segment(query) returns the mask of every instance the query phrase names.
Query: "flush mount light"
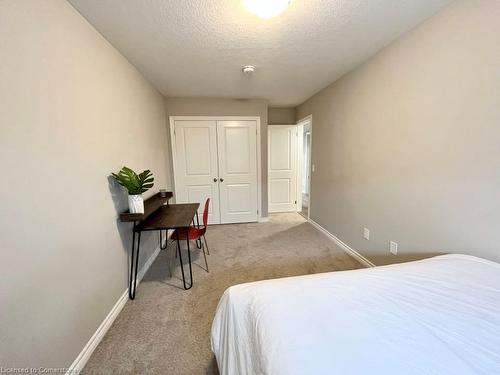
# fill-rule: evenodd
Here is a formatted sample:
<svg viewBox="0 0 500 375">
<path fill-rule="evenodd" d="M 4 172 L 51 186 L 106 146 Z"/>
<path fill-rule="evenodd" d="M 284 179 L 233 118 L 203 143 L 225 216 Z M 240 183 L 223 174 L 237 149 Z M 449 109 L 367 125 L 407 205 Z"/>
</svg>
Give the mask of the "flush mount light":
<svg viewBox="0 0 500 375">
<path fill-rule="evenodd" d="M 283 12 L 287 8 L 291 2 L 291 0 L 243 0 L 244 5 L 248 10 L 261 18 L 268 19 L 276 16 Z"/>
<path fill-rule="evenodd" d="M 245 65 L 247 66 L 243 66 L 242 69 L 243 73 L 248 74 L 250 74 L 254 72 L 255 71 L 255 67 L 251 65 Z"/>
</svg>

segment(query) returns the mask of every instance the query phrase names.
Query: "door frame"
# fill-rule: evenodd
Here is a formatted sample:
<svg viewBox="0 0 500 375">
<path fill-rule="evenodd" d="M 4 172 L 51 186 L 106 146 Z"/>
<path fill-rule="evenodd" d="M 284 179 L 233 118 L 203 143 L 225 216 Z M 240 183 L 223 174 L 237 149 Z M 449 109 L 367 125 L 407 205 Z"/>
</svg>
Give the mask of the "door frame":
<svg viewBox="0 0 500 375">
<path fill-rule="evenodd" d="M 313 135 L 313 118 L 311 114 L 304 117 L 297 121 L 297 126 L 302 132 L 301 137 L 303 137 L 304 130 L 304 124 L 309 124 L 310 134 L 310 141 L 308 153 L 309 153 L 309 165 L 310 177 L 308 182 L 309 186 L 309 195 L 308 210 L 307 219 L 310 220 L 311 214 L 312 181 L 313 169 L 312 157 Z M 298 175 L 297 182 L 298 180 L 297 188 L 300 193 L 300 199 L 297 199 L 297 212 L 302 212 L 302 190 L 299 186 L 299 182 L 302 178 L 302 168 L 298 167 Z M 300 166 L 303 162 L 303 152 L 302 147 L 299 146 L 299 153 L 298 157 Z"/>
<path fill-rule="evenodd" d="M 262 199 L 262 178 L 261 173 L 262 169 L 261 162 L 261 118 L 258 116 L 169 116 L 170 132 L 169 136 L 170 138 L 170 144 L 172 159 L 172 167 L 174 187 L 174 194 L 178 189 L 176 177 L 176 151 L 174 135 L 175 121 L 198 121 L 256 121 L 257 127 L 257 138 L 256 142 L 257 146 L 257 201 L 258 213 L 257 217 L 259 222 L 263 220 L 262 213 L 262 208 L 263 204 Z"/>
</svg>

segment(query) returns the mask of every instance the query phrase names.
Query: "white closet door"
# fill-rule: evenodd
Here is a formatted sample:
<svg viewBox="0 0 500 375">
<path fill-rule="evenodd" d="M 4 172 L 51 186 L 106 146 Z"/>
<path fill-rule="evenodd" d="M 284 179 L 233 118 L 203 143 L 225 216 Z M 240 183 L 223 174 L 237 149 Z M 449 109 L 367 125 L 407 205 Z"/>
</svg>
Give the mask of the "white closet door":
<svg viewBox="0 0 500 375">
<path fill-rule="evenodd" d="M 257 157 L 256 153 L 257 143 L 257 126 L 256 121 L 249 121 L 239 120 L 237 121 L 217 121 L 219 168 L 219 178 L 220 200 L 221 223 L 253 222 L 258 220 L 257 208 L 258 210 L 257 199 L 258 190 L 257 183 Z"/>
<path fill-rule="evenodd" d="M 177 203 L 200 203 L 200 220 L 202 220 L 201 214 L 203 210 L 206 199 L 210 197 L 209 224 L 220 224 L 219 190 L 217 152 L 217 125 L 216 121 L 196 121 L 176 120 L 174 124 L 175 154 L 175 178 L 176 192 L 175 197 Z"/>
<path fill-rule="evenodd" d="M 284 212 L 297 211 L 296 201 L 297 195 L 297 125 L 274 125 L 268 127 L 268 208 L 269 212 Z"/>
</svg>

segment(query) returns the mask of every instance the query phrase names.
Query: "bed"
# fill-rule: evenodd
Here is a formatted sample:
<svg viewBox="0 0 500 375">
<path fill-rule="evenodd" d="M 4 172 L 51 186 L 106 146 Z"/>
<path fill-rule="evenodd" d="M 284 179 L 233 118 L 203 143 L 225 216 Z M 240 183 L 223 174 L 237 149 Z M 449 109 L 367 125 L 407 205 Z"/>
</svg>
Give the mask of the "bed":
<svg viewBox="0 0 500 375">
<path fill-rule="evenodd" d="M 395 265 L 261 281 L 232 286 L 225 291 L 219 303 L 212 326 L 211 341 L 221 375 L 242 375 L 401 374 L 500 374 L 500 264 L 467 255 L 445 255 L 419 261 Z"/>
</svg>

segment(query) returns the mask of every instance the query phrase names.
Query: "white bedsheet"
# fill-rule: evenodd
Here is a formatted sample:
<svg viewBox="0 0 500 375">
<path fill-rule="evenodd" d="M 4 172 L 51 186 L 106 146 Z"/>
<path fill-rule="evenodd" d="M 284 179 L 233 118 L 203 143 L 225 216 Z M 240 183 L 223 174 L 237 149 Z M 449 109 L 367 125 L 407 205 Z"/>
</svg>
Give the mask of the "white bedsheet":
<svg viewBox="0 0 500 375">
<path fill-rule="evenodd" d="M 263 281 L 237 285 L 226 290 L 219 303 L 212 327 L 212 349 L 217 359 L 221 375 L 286 375 L 419 374 L 500 374 L 500 264 L 465 255 L 445 255 L 421 261 L 389 266 L 350 271 L 327 273 Z"/>
</svg>

